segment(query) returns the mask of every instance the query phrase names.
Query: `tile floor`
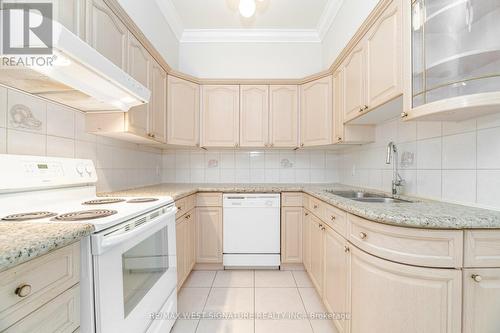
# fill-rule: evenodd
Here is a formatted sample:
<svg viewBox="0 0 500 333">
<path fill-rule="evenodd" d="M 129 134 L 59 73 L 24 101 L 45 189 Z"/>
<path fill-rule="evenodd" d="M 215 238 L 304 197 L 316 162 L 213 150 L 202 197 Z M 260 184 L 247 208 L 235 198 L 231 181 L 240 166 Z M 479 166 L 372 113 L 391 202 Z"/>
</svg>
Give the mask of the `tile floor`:
<svg viewBox="0 0 500 333">
<path fill-rule="evenodd" d="M 176 333 L 304 333 L 338 333 L 330 320 L 308 319 L 306 314 L 327 312 L 305 271 L 234 271 L 193 271 L 179 293 L 178 304 L 178 313 L 193 314 L 204 312 L 205 316 L 218 315 L 200 319 L 194 318 L 178 319 L 172 331 Z M 298 318 L 269 319 L 263 318 L 248 318 L 247 314 L 282 314 L 289 313 L 298 314 Z M 241 314 L 239 318 L 228 318 L 220 319 L 222 314 L 227 316 Z"/>
</svg>

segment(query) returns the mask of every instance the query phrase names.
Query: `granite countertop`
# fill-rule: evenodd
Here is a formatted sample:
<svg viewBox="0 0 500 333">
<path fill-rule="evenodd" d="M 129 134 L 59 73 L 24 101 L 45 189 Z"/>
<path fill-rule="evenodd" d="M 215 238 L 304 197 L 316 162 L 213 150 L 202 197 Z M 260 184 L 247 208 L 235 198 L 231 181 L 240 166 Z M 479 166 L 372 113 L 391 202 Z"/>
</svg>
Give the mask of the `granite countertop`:
<svg viewBox="0 0 500 333">
<path fill-rule="evenodd" d="M 500 211 L 497 211 L 417 198 L 403 196 L 399 198 L 413 201 L 409 203 L 373 203 L 359 202 L 341 197 L 327 192 L 327 190 L 353 190 L 383 193 L 379 191 L 370 190 L 337 184 L 170 184 L 166 183 L 152 186 L 101 194 L 103 196 L 170 196 L 176 200 L 197 192 L 238 192 L 242 193 L 275 192 L 304 192 L 352 214 L 374 221 L 386 224 L 407 227 L 437 229 L 500 229 Z"/>
<path fill-rule="evenodd" d="M 22 222 L 0 222 L 0 272 L 8 269 L 47 253 L 51 251 L 73 243 L 91 234 L 93 228 L 92 224 L 74 223 L 44 223 Z"/>
</svg>

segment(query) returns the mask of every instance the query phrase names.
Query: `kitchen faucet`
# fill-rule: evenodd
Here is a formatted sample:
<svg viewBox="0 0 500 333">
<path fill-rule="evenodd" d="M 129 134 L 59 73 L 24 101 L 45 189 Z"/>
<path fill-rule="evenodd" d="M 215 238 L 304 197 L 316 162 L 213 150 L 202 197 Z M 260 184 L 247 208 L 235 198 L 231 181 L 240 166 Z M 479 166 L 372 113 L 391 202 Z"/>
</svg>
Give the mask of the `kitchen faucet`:
<svg viewBox="0 0 500 333">
<path fill-rule="evenodd" d="M 405 181 L 403 180 L 398 171 L 398 151 L 396 146 L 394 142 L 389 142 L 387 149 L 386 164 L 391 164 L 391 158 L 393 161 L 393 170 L 392 191 L 392 195 L 394 196 L 398 194 L 398 191 L 400 187 L 404 186 Z"/>
</svg>

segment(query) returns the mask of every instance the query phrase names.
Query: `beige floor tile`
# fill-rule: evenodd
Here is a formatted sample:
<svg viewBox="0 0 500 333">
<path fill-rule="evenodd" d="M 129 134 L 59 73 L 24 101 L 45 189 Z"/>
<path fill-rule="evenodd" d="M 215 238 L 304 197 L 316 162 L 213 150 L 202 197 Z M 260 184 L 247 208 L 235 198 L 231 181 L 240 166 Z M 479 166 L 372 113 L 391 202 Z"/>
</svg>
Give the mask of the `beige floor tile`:
<svg viewBox="0 0 500 333">
<path fill-rule="evenodd" d="M 254 288 L 212 288 L 208 297 L 204 311 L 206 313 L 231 313 L 229 314 L 238 313 L 253 313 L 254 309 Z"/>
<path fill-rule="evenodd" d="M 254 320 L 239 320 L 235 319 L 229 320 L 209 320 L 205 319 L 200 321 L 198 328 L 196 333 L 254 333 Z"/>
<path fill-rule="evenodd" d="M 292 273 L 296 283 L 299 288 L 303 287 L 306 288 L 312 288 L 313 286 L 312 282 L 309 277 L 306 271 L 293 271 Z"/>
<path fill-rule="evenodd" d="M 213 287 L 239 287 L 254 288 L 254 271 L 249 271 L 227 270 L 225 271 L 218 271 L 214 281 Z"/>
<path fill-rule="evenodd" d="M 215 271 L 192 271 L 190 275 L 184 284 L 183 287 L 187 288 L 204 287 L 211 287 L 213 283 L 216 273 Z"/>
<path fill-rule="evenodd" d="M 338 333 L 338 331 L 335 327 L 332 321 L 328 320 L 312 319 L 314 320 L 310 320 L 311 325 L 313 329 L 314 333 Z"/>
<path fill-rule="evenodd" d="M 275 312 L 284 313 L 284 312 L 291 313 L 306 313 L 303 303 L 297 288 L 255 288 L 255 309 L 256 313 L 277 313 Z"/>
<path fill-rule="evenodd" d="M 178 319 L 175 324 L 171 331 L 171 333 L 195 333 L 198 325 L 199 320 L 186 320 Z"/>
<path fill-rule="evenodd" d="M 262 270 L 264 271 L 255 271 L 255 287 L 274 288 L 282 288 L 297 287 L 291 271 L 268 271 Z"/>
<path fill-rule="evenodd" d="M 256 320 L 255 325 L 255 333 L 312 333 L 313 331 L 309 322 L 306 318 L 305 320 Z"/>
<path fill-rule="evenodd" d="M 324 313 L 327 311 L 320 297 L 314 288 L 298 288 L 301 297 L 307 312 L 310 313 L 314 312 L 315 313 Z"/>
<path fill-rule="evenodd" d="M 199 312 L 203 311 L 204 306 L 210 291 L 210 288 L 182 288 L 178 295 L 178 312 Z"/>
</svg>

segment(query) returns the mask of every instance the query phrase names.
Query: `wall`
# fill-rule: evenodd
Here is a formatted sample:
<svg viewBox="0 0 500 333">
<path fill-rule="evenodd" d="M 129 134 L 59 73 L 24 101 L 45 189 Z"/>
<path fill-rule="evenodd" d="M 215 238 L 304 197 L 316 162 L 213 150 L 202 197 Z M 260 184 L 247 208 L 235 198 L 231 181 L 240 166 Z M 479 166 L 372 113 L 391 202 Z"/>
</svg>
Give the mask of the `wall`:
<svg viewBox="0 0 500 333">
<path fill-rule="evenodd" d="M 163 156 L 163 182 L 192 183 L 327 183 L 338 182 L 339 178 L 337 173 L 338 167 L 338 156 L 332 152 L 322 151 L 279 151 L 275 150 L 269 151 L 235 151 L 231 150 L 211 151 L 179 151 L 166 151 Z"/>
<path fill-rule="evenodd" d="M 188 74 L 203 78 L 269 78 L 273 79 L 286 78 L 301 78 L 322 70 L 322 54 L 321 43 L 254 43 L 250 42 L 238 43 L 192 42 L 194 43 L 180 43 L 180 57 L 179 70 Z"/>
<path fill-rule="evenodd" d="M 152 149 L 142 148 L 137 145 L 92 135 L 85 133 L 85 118 L 83 113 L 13 90 L 0 86 L 0 153 L 92 159 L 96 166 L 99 180 L 98 185 L 98 191 L 108 191 L 141 186 L 157 183 L 161 181 L 160 169 L 161 165 L 161 151 Z M 27 121 L 21 122 L 21 113 L 15 113 L 18 117 L 13 117 L 12 110 L 24 110 L 25 114 L 31 113 L 33 121 Z"/>
<path fill-rule="evenodd" d="M 391 141 L 397 142 L 400 153 L 401 176 L 406 180 L 405 193 L 417 196 L 489 208 L 500 209 L 500 114 L 457 123 L 445 122 L 410 122 L 404 123 L 396 120 L 377 126 L 375 143 L 345 151 L 340 155 L 340 178 L 342 183 L 382 190 L 390 192 L 392 177 L 392 165 L 385 165 L 386 145 Z"/>
</svg>

